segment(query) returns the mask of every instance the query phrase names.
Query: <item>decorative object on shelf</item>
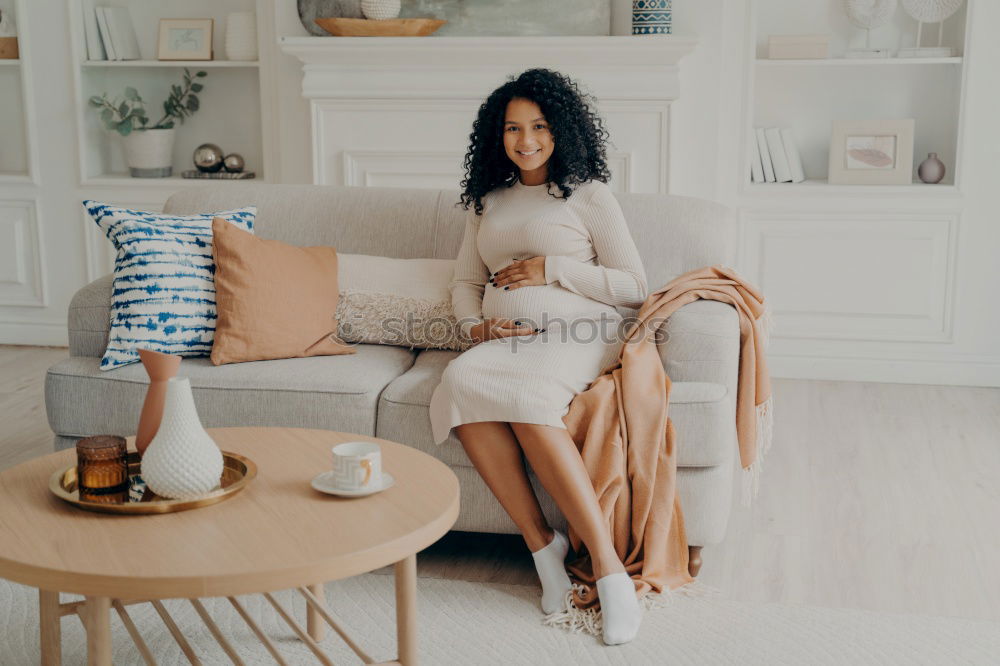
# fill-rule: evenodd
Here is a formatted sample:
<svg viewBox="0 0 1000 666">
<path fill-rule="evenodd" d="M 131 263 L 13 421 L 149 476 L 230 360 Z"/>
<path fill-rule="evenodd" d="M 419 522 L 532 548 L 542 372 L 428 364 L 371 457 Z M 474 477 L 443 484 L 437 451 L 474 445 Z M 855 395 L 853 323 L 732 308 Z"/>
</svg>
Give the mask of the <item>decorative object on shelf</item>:
<svg viewBox="0 0 1000 666">
<path fill-rule="evenodd" d="M 128 8 L 124 7 L 96 7 L 92 9 L 95 13 L 99 37 L 108 60 L 137 60 L 142 58 L 138 42 Z"/>
<path fill-rule="evenodd" d="M 10 10 L 0 9 L 0 59 L 19 59 L 19 49 L 16 28 Z"/>
<path fill-rule="evenodd" d="M 364 15 L 361 9 L 361 0 L 297 0 L 297 8 L 301 23 L 310 34 L 317 36 L 329 36 L 328 31 L 318 23 L 317 19 L 327 18 L 332 19 L 343 18 L 364 19 Z"/>
<path fill-rule="evenodd" d="M 670 34 L 672 29 L 672 13 L 671 0 L 632 0 L 632 34 Z"/>
<path fill-rule="evenodd" d="M 140 417 L 134 446 L 141 457 L 158 430 L 162 417 L 167 385 L 168 380 L 176 375 L 181 362 L 181 356 L 148 349 L 139 348 L 137 352 L 150 380 Z"/>
<path fill-rule="evenodd" d="M 223 162 L 224 171 L 232 173 L 238 173 L 243 171 L 245 167 L 245 160 L 240 154 L 234 153 L 230 153 L 224 157 Z"/>
<path fill-rule="evenodd" d="M 89 105 L 100 110 L 100 117 L 107 130 L 117 131 L 124 139 L 126 159 L 132 177 L 168 177 L 172 175 L 172 156 L 175 120 L 183 123 L 186 118 L 198 110 L 200 105 L 197 95 L 204 87 L 194 79 L 207 76 L 207 72 L 199 71 L 192 75 L 189 69 L 184 68 L 183 87 L 174 85 L 164 105 L 164 116 L 150 127 L 144 101 L 134 87 L 126 87 L 123 99 L 108 100 L 107 93 L 89 98 Z"/>
<path fill-rule="evenodd" d="M 829 57 L 829 48 L 830 34 L 788 34 L 786 35 L 769 35 L 768 40 L 768 59 L 824 59 Z"/>
<path fill-rule="evenodd" d="M 362 0 L 361 5 L 362 12 L 367 19 L 372 20 L 383 20 L 392 19 L 398 17 L 401 9 L 401 0 Z"/>
<path fill-rule="evenodd" d="M 224 464 L 222 452 L 202 426 L 194 402 L 189 379 L 185 377 L 174 377 L 169 379 L 161 424 L 156 435 L 146 450 L 141 462 L 141 475 L 149 488 L 159 496 L 174 499 L 190 499 L 209 493 L 220 486 Z"/>
<path fill-rule="evenodd" d="M 208 173 L 219 172 L 223 167 L 224 153 L 218 145 L 210 143 L 205 143 L 198 146 L 193 153 L 193 161 L 196 168 L 200 171 Z"/>
<path fill-rule="evenodd" d="M 245 11 L 241 12 L 233 12 L 227 15 L 226 24 L 225 44 L 226 56 L 229 60 L 242 61 L 255 61 L 258 57 L 256 15 L 255 11 Z"/>
<path fill-rule="evenodd" d="M 937 184 L 944 178 L 946 171 L 945 166 L 938 157 L 937 154 L 932 152 L 928 156 L 918 167 L 918 176 L 922 182 L 930 184 Z"/>
<path fill-rule="evenodd" d="M 785 182 L 798 183 L 805 180 L 801 159 L 793 134 L 789 128 L 770 127 L 768 128 L 755 128 L 755 139 L 751 146 L 751 180 L 756 183 L 765 182 Z"/>
<path fill-rule="evenodd" d="M 186 19 L 160 18 L 159 22 L 158 43 L 157 51 L 159 60 L 213 60 L 212 37 L 214 19 L 210 18 L 200 19 Z"/>
<path fill-rule="evenodd" d="M 420 18 L 390 19 L 377 21 L 365 19 L 341 18 L 317 18 L 315 23 L 322 27 L 329 35 L 345 37 L 349 36 L 360 37 L 388 36 L 426 36 L 435 32 L 448 21 L 438 19 Z"/>
<path fill-rule="evenodd" d="M 900 0 L 906 13 L 918 21 L 918 26 L 915 47 L 901 48 L 896 57 L 924 58 L 952 57 L 956 55 L 954 48 L 943 46 L 943 25 L 945 21 L 961 8 L 964 0 Z M 921 47 L 923 23 L 939 23 L 937 47 Z"/>
<path fill-rule="evenodd" d="M 861 49 L 849 49 L 844 56 L 850 58 L 875 58 L 890 57 L 890 48 L 872 48 L 870 37 L 871 29 L 883 26 L 891 19 L 897 8 L 897 0 L 844 0 L 844 8 L 849 21 L 855 26 L 865 30 L 865 47 Z"/>
<path fill-rule="evenodd" d="M 832 184 L 888 184 L 905 185 L 912 184 L 914 119 L 879 119 L 854 121 L 834 120 L 830 144 L 828 181 Z"/>
<path fill-rule="evenodd" d="M 81 439 L 76 443 L 77 464 L 76 469 L 80 500 L 101 503 L 120 503 L 126 500 L 130 484 L 128 474 L 126 442 L 124 437 L 112 435 L 99 435 Z"/>
<path fill-rule="evenodd" d="M 193 179 L 226 179 L 230 180 L 243 179 L 251 179 L 255 178 L 255 173 L 251 171 L 235 172 L 220 171 L 218 172 L 203 172 L 193 169 L 182 171 L 181 174 L 182 178 Z"/>
<path fill-rule="evenodd" d="M 140 211 L 91 200 L 83 200 L 83 207 L 113 244 L 116 251 L 108 341 L 99 368 L 104 371 L 140 361 L 136 346 L 186 357 L 209 355 L 213 343 L 216 318 L 212 222 L 214 216 L 222 217 L 241 229 L 252 230 L 257 209 L 253 206 L 207 214 L 177 215 Z M 155 265 L 149 257 L 157 252 Z"/>
</svg>

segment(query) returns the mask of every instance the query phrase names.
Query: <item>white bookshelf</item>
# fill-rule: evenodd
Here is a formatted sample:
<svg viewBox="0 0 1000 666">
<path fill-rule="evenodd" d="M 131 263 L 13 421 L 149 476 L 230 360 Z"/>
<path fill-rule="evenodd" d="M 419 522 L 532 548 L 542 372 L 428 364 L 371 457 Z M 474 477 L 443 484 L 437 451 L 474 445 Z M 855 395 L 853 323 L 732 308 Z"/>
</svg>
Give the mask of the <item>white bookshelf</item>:
<svg viewBox="0 0 1000 666">
<path fill-rule="evenodd" d="M 0 6 L 6 11 L 11 11 L 17 26 L 20 58 L 14 59 L 0 59 L 0 117 L 7 120 L 0 128 L 0 184 L 11 185 L 25 185 L 33 183 L 36 161 L 33 157 L 35 148 L 33 140 L 33 120 L 30 69 L 28 60 L 24 57 L 27 53 L 25 35 L 27 31 L 25 14 L 21 0 L 14 0 Z"/>
<path fill-rule="evenodd" d="M 767 0 L 752 0 L 749 27 L 750 64 L 746 73 L 747 89 L 739 180 L 741 195 L 755 197 L 828 197 L 843 194 L 860 194 L 885 196 L 953 197 L 960 189 L 960 143 L 966 61 L 962 55 L 944 58 L 845 58 L 847 49 L 863 46 L 863 32 L 849 25 L 839 2 L 832 4 L 824 0 L 804 0 L 789 11 L 789 5 Z M 912 185 L 887 186 L 833 185 L 827 183 L 830 132 L 835 119 L 915 118 Z M 795 135 L 807 180 L 800 183 L 752 183 L 749 167 L 749 142 L 756 127 L 787 127 Z M 831 35 L 830 57 L 822 59 L 767 59 L 767 41 L 769 34 L 824 33 Z M 872 46 L 895 49 L 914 45 L 916 24 L 899 7 L 890 25 L 872 31 Z M 964 54 L 968 3 L 945 23 L 945 43 Z M 933 151 L 947 166 L 943 182 L 931 185 L 918 181 L 916 168 Z M 925 33 L 923 45 L 929 45 L 929 36 Z"/>
<path fill-rule="evenodd" d="M 255 172 L 255 181 L 266 181 L 275 150 L 269 128 L 268 82 L 261 61 L 233 61 L 225 59 L 225 16 L 234 11 L 257 11 L 259 53 L 266 54 L 268 49 L 261 44 L 261 35 L 268 34 L 266 3 L 262 0 L 214 0 L 210 3 L 194 0 L 172 0 L 169 4 L 153 0 L 101 0 L 94 2 L 67 0 L 72 38 L 74 93 L 77 121 L 79 183 L 83 187 L 112 188 L 121 193 L 131 188 L 175 190 L 179 187 L 248 181 L 189 179 L 181 178 L 181 171 L 193 169 L 192 154 L 197 146 L 204 143 L 216 143 L 227 153 L 238 153 L 245 158 L 246 170 Z M 182 123 L 177 122 L 171 178 L 131 178 L 125 161 L 122 137 L 105 129 L 96 112 L 88 103 L 89 97 L 107 92 L 109 99 L 122 96 L 127 85 L 136 88 L 145 102 L 152 124 L 162 116 L 162 104 L 173 84 L 179 84 L 185 67 L 192 72 L 205 71 L 207 76 L 198 80 L 204 87 L 198 94 L 201 108 Z M 140 45 L 141 59 L 124 61 L 88 60 L 84 11 L 95 5 L 127 7 Z M 158 23 L 161 18 L 213 18 L 213 59 L 204 61 L 161 61 L 156 58 Z"/>
</svg>

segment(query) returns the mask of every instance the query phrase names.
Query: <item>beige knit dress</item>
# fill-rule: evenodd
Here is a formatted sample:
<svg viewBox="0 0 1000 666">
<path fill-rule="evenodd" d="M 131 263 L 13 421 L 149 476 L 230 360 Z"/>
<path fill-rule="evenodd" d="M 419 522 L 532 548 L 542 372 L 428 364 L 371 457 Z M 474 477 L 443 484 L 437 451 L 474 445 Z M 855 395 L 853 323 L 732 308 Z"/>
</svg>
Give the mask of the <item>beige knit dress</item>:
<svg viewBox="0 0 1000 666">
<path fill-rule="evenodd" d="M 595 179 L 579 185 L 566 200 L 553 183 L 527 187 L 518 180 L 510 187 L 502 186 L 483 196 L 484 214 L 478 217 L 472 207 L 468 210 L 465 231 L 450 287 L 454 312 L 466 336 L 474 325 L 488 318 L 507 318 L 547 330 L 542 333 L 493 339 L 472 346 L 450 361 L 431 397 L 429 410 L 435 444 L 445 443 L 454 425 L 485 421 L 534 423 L 566 428 L 562 420 L 574 396 L 585 390 L 604 368 L 616 360 L 623 343 L 621 317 L 614 305 L 638 308 L 649 295 L 645 271 L 617 199 L 608 185 Z M 490 275 L 517 260 L 545 256 L 545 285 L 529 285 L 507 290 L 489 283 Z"/>
</svg>

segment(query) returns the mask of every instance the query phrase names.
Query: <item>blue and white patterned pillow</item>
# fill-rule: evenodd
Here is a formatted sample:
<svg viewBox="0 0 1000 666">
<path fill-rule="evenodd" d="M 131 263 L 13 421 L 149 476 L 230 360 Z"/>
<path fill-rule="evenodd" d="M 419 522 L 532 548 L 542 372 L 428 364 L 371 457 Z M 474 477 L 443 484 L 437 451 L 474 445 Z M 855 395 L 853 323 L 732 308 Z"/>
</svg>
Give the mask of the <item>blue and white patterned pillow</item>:
<svg viewBox="0 0 1000 666">
<path fill-rule="evenodd" d="M 206 214 L 183 216 L 136 211 L 86 199 L 83 206 L 117 249 L 114 272 L 109 341 L 100 365 L 102 371 L 139 361 L 137 347 L 184 356 L 204 356 L 210 354 L 214 338 L 216 315 L 214 274 L 215 268 L 212 251 L 212 218 L 224 218 L 239 228 L 253 233 L 256 206 Z"/>
</svg>

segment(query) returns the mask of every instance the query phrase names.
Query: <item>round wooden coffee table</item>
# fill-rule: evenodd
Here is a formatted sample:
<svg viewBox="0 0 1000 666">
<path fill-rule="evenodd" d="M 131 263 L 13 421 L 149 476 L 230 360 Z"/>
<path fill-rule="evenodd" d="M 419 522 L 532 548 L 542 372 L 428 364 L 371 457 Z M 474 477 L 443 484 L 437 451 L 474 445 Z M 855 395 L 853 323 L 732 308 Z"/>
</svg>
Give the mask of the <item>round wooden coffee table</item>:
<svg viewBox="0 0 1000 666">
<path fill-rule="evenodd" d="M 394 563 L 396 602 L 398 661 L 383 663 L 416 664 L 416 554 L 447 533 L 459 515 L 459 480 L 449 467 L 432 456 L 399 443 L 351 433 L 295 428 L 208 428 L 221 449 L 244 455 L 257 463 L 258 477 L 233 498 L 210 506 L 164 515 L 117 515 L 86 512 L 55 497 L 49 490 L 49 478 L 56 469 L 76 462 L 73 448 L 41 457 L 0 472 L 0 577 L 40 589 L 40 640 L 43 665 L 61 662 L 61 617 L 79 613 L 87 632 L 88 664 L 111 664 L 110 613 L 115 610 L 148 663 L 153 659 L 127 614 L 127 605 L 150 602 L 193 664 L 198 659 L 159 599 L 188 598 L 220 646 L 239 664 L 239 657 L 197 598 L 226 596 L 268 650 L 282 664 L 280 654 L 235 597 L 260 592 L 324 664 L 332 663 L 317 644 L 329 623 L 367 664 L 372 662 L 341 629 L 325 608 L 322 583 L 372 571 Z M 397 479 L 392 487 L 367 497 L 345 498 L 319 493 L 309 485 L 315 475 L 331 467 L 331 446 L 350 440 L 372 441 L 382 446 L 383 468 Z M 297 588 L 307 605 L 308 626 L 303 630 L 269 592 Z M 59 592 L 85 595 L 84 601 L 61 603 Z"/>
</svg>

